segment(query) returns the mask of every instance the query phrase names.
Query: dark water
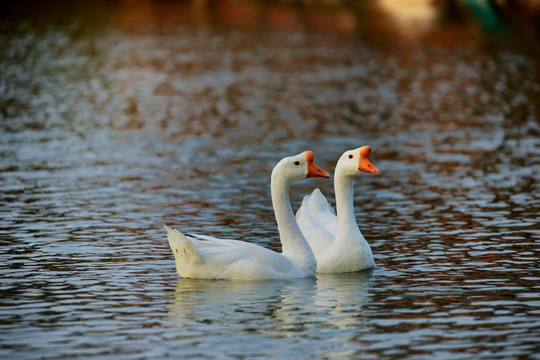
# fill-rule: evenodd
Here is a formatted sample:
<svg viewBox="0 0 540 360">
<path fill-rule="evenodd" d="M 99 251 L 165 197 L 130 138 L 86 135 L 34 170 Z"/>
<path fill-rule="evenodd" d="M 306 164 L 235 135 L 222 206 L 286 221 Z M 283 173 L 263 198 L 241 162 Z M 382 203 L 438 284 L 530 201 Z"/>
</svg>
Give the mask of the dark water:
<svg viewBox="0 0 540 360">
<path fill-rule="evenodd" d="M 540 110 L 537 11 L 534 7 L 489 8 L 473 1 L 428 3 L 405 10 L 382 1 L 306 6 L 234 1 L 206 2 L 49 3 L 47 7 L 35 2 L 3 4 L 0 39 L 0 356 L 5 359 L 120 358 L 264 358 L 297 359 L 354 358 L 475 359 L 540 358 Z M 182 230 L 257 242 L 272 249 L 280 248 L 269 196 L 270 169 L 282 157 L 313 149 L 316 163 L 330 172 L 342 151 L 367 144 L 372 146 L 372 161 L 384 174 L 380 177 L 365 175 L 357 181 L 355 199 L 358 222 L 373 251 L 378 266 L 370 271 L 289 281 L 235 282 L 179 279 L 162 224 L 175 225 Z M 332 181 L 309 180 L 292 188 L 293 207 L 316 186 L 333 199 Z"/>
</svg>

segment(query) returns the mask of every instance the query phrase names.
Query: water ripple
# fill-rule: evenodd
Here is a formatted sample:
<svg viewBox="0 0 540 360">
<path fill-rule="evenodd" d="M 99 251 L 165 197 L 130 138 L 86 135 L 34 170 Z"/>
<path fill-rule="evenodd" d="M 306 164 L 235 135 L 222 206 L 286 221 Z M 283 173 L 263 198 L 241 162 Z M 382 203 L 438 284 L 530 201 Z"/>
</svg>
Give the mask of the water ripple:
<svg viewBox="0 0 540 360">
<path fill-rule="evenodd" d="M 534 357 L 538 350 L 540 324 L 539 197 L 540 148 L 538 118 L 538 66 L 531 52 L 500 48 L 467 31 L 442 23 L 426 38 L 395 37 L 395 25 L 366 3 L 358 11 L 368 11 L 357 34 L 308 30 L 318 22 L 309 17 L 294 31 L 267 29 L 252 32 L 224 27 L 227 12 L 215 10 L 215 25 L 195 17 L 182 23 L 128 25 L 152 12 L 129 12 L 126 5 L 95 5 L 87 10 L 96 17 L 90 22 L 72 19 L 73 4 L 61 22 L 2 20 L 0 36 L 0 200 L 0 353 L 3 358 L 232 358 L 326 359 L 331 358 L 443 358 L 485 359 Z M 372 271 L 287 281 L 237 282 L 178 279 L 162 224 L 174 225 L 185 231 L 255 242 L 275 250 L 281 249 L 268 193 L 270 170 L 281 157 L 312 149 L 320 166 L 332 171 L 341 152 L 365 144 L 372 145 L 372 161 L 385 175 L 359 177 L 355 190 L 355 210 L 362 232 L 371 245 L 377 265 Z M 334 206 L 332 182 L 313 179 L 294 185 L 290 198 L 296 210 L 305 194 L 319 186 Z M 183 4 L 155 4 L 155 14 L 175 13 Z M 336 9 L 327 12 L 327 27 L 351 18 L 346 11 L 333 23 Z M 270 24 L 275 9 L 260 5 Z"/>
</svg>

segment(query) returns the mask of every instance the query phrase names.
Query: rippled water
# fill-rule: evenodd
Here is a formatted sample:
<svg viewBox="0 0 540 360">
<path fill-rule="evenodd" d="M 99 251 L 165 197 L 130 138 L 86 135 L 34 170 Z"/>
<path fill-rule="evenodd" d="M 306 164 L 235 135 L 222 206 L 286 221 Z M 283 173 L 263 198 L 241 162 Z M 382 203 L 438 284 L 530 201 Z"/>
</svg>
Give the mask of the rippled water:
<svg viewBox="0 0 540 360">
<path fill-rule="evenodd" d="M 107 358 L 357 358 L 368 359 L 391 358 L 540 358 L 540 185 L 540 79 L 535 46 L 517 47 L 511 38 L 495 44 L 464 16 L 464 4 L 452 18 L 459 24 L 441 20 L 411 34 L 398 27 L 393 20 L 366 6 L 347 18 L 347 8 L 294 8 L 221 0 L 214 7 L 202 8 L 186 3 L 156 3 L 154 11 L 130 3 L 65 9 L 60 5 L 26 16 L 12 3 L 13 19 L 2 18 L 0 37 L 0 357 L 16 359 Z M 281 157 L 312 149 L 317 164 L 330 171 L 343 150 L 371 144 L 373 162 L 384 174 L 380 177 L 365 175 L 357 181 L 355 199 L 358 222 L 373 251 L 378 267 L 369 271 L 286 281 L 240 282 L 179 279 L 162 224 L 174 225 L 182 230 L 250 241 L 278 250 L 280 246 L 269 197 L 269 171 Z M 333 198 L 332 181 L 309 180 L 292 187 L 293 207 L 298 207 L 303 196 L 317 186 Z M 183 8 L 200 17 L 179 16 Z"/>
</svg>

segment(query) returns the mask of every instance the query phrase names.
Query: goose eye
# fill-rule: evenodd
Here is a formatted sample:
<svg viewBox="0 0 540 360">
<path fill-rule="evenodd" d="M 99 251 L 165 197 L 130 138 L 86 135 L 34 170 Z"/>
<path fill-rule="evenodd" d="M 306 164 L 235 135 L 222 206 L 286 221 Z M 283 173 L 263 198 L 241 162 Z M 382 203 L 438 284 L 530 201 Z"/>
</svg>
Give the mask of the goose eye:
<svg viewBox="0 0 540 360">
<path fill-rule="evenodd" d="M 351 154 L 349 154 L 348 158 L 351 159 L 353 158 L 353 155 Z"/>
<path fill-rule="evenodd" d="M 296 166 L 300 165 L 300 162 L 299 161 L 295 161 L 294 163 Z"/>
</svg>

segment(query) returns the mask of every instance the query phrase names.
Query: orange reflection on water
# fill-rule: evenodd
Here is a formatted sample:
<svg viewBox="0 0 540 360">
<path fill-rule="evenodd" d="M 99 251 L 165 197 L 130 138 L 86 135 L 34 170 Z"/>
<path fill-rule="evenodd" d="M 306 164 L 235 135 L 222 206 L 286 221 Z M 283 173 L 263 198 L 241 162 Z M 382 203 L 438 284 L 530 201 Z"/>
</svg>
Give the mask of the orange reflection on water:
<svg viewBox="0 0 540 360">
<path fill-rule="evenodd" d="M 352 2 L 338 1 L 314 2 L 272 2 L 252 0 L 192 0 L 176 1 L 124 0 L 112 5 L 95 5 L 94 17 L 98 15 L 129 29 L 136 29 L 146 26 L 173 24 L 205 26 L 246 31 L 280 30 L 289 31 L 311 31 L 355 35 L 376 44 L 422 42 L 431 42 L 452 45 L 472 39 L 488 39 L 493 37 L 499 40 L 507 38 L 524 46 L 538 49 L 540 7 L 531 1 L 495 2 L 468 0 L 380 0 Z M 81 13 L 85 10 L 79 6 Z"/>
<path fill-rule="evenodd" d="M 436 21 L 436 10 L 435 3 L 431 0 L 379 0 L 378 3 L 381 11 L 389 16 L 397 27 L 402 35 L 408 38 L 413 38 L 427 31 L 429 31 Z"/>
</svg>

